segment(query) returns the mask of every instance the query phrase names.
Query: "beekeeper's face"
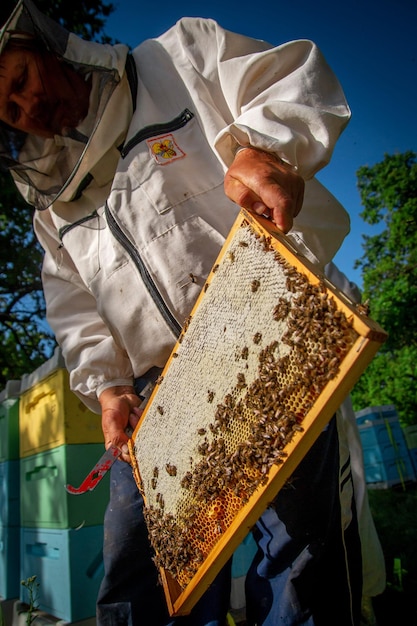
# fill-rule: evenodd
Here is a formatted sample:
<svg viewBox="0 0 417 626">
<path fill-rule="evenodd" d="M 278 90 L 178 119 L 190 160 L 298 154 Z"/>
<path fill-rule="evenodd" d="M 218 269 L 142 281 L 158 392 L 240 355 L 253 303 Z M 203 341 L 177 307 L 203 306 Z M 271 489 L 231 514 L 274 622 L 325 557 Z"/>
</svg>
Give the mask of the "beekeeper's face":
<svg viewBox="0 0 417 626">
<path fill-rule="evenodd" d="M 87 116 L 89 103 L 90 84 L 69 65 L 61 62 L 51 53 L 11 43 L 5 48 L 0 57 L 0 120 L 12 127 L 30 134 L 46 137 L 66 134 L 66 129 L 75 128 Z"/>
</svg>

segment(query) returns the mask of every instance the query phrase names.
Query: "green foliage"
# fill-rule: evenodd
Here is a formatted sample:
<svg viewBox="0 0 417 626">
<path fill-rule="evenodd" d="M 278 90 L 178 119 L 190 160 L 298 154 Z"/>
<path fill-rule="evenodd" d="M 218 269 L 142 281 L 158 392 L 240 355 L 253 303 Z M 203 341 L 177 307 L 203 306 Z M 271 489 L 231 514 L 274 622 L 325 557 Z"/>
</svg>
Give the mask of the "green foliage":
<svg viewBox="0 0 417 626">
<path fill-rule="evenodd" d="M 36 6 L 43 12 L 69 30 L 75 33 L 85 39 L 92 40 L 97 40 L 108 43 L 111 39 L 102 33 L 106 19 L 114 10 L 114 5 L 100 0 L 35 0 Z"/>
<path fill-rule="evenodd" d="M 25 611 L 26 613 L 26 625 L 29 626 L 35 621 L 36 617 L 36 613 L 39 608 L 38 604 L 39 586 L 40 586 L 36 575 L 35 575 L 21 581 L 21 585 L 27 589 L 28 597 L 28 604 Z"/>
<path fill-rule="evenodd" d="M 406 489 L 368 489 L 369 501 L 372 514 L 382 547 L 386 564 L 387 586 L 385 591 L 374 603 L 378 626 L 409 625 L 415 625 L 417 616 L 416 596 L 417 592 L 417 527 L 415 522 L 417 514 L 417 490 L 415 484 L 409 484 Z"/>
<path fill-rule="evenodd" d="M 417 424 L 417 370 L 417 172 L 416 153 L 409 151 L 401 154 L 385 155 L 384 160 L 372 167 L 361 167 L 357 173 L 359 190 L 363 207 L 362 217 L 368 224 L 376 226 L 377 234 L 364 237 L 363 256 L 356 264 L 362 271 L 364 300 L 369 300 L 371 315 L 388 333 L 389 337 L 352 392 L 355 409 L 384 404 L 395 404 L 403 424 Z"/>
<path fill-rule="evenodd" d="M 30 372 L 44 361 L 52 352 L 55 342 L 45 322 L 45 307 L 40 276 L 42 253 L 32 229 L 32 210 L 16 192 L 7 174 L 1 174 L 0 181 L 3 191 L 0 201 L 0 329 L 2 336 L 2 349 L 0 357 L 0 387 L 8 380 L 20 378 L 22 374 Z"/>
<path fill-rule="evenodd" d="M 45 320 L 45 304 L 43 296 L 40 275 L 42 259 L 42 251 L 33 233 L 32 222 L 33 209 L 24 202 L 8 173 L 0 171 L 0 186 L 2 191 L 0 199 L 0 331 L 2 338 L 2 350 L 0 354 L 0 390 L 10 379 L 18 379 L 24 374 L 32 371 L 52 355 L 56 342 Z M 105 20 L 114 9 L 113 5 L 102 0 L 35 0 L 35 4 L 44 12 L 70 30 L 87 39 L 110 41 L 102 32 Z M 0 11 L 3 17 L 14 3 L 4 3 Z"/>
<path fill-rule="evenodd" d="M 372 514 L 382 546 L 387 567 L 387 579 L 388 587 L 398 585 L 398 573 L 395 567 L 396 559 L 400 559 L 403 568 L 402 585 L 415 594 L 417 593 L 417 528 L 415 523 L 417 512 L 417 491 L 415 485 L 411 485 L 405 490 L 383 489 L 368 489 L 369 500 Z"/>
</svg>

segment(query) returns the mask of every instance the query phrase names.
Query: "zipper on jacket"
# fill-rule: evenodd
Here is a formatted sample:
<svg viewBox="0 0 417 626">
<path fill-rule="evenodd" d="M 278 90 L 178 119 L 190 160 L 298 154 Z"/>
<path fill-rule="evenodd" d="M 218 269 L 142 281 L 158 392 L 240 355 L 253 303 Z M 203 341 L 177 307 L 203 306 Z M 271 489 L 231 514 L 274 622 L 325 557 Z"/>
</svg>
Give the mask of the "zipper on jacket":
<svg viewBox="0 0 417 626">
<path fill-rule="evenodd" d="M 181 332 L 181 326 L 169 310 L 162 296 L 158 290 L 136 247 L 131 242 L 123 232 L 117 223 L 106 202 L 105 207 L 105 212 L 109 228 L 115 238 L 125 249 L 135 264 L 144 283 L 149 293 L 165 321 L 175 336 L 178 337 Z"/>
<path fill-rule="evenodd" d="M 58 230 L 58 234 L 60 242 L 60 248 L 63 244 L 63 237 L 70 231 L 74 228 L 87 222 L 99 216 L 97 210 L 94 210 L 92 213 L 70 224 L 66 225 L 62 227 Z"/>
<path fill-rule="evenodd" d="M 132 148 L 136 146 L 139 143 L 156 135 L 172 132 L 181 128 L 187 124 L 195 115 L 190 110 L 186 108 L 182 113 L 170 121 L 147 126 L 142 129 L 123 146 L 120 150 L 122 158 L 125 158 Z"/>
</svg>

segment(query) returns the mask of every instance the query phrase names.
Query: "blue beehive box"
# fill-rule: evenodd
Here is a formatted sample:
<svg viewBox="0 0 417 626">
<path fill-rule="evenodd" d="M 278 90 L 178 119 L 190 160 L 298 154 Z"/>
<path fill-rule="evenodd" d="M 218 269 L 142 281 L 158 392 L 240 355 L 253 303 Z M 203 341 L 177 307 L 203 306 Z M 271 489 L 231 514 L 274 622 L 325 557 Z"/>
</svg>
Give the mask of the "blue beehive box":
<svg viewBox="0 0 417 626">
<path fill-rule="evenodd" d="M 364 458 L 365 464 L 369 464 L 381 462 L 397 458 L 409 458 L 409 453 L 399 421 L 394 419 L 376 422 L 368 425 L 363 425 L 359 427 L 364 454 Z"/>
<path fill-rule="evenodd" d="M 388 487 L 397 484 L 415 480 L 415 473 L 395 406 L 391 405 L 383 405 L 368 408 L 358 412 L 356 416 L 363 449 L 366 483 L 378 486 Z"/>
<path fill-rule="evenodd" d="M 0 526 L 0 597 L 4 600 L 19 598 L 20 588 L 20 527 L 12 527 Z"/>
<path fill-rule="evenodd" d="M 20 459 L 20 472 L 21 526 L 26 527 L 34 527 L 56 529 L 77 528 L 81 526 L 94 526 L 103 524 L 104 514 L 109 498 L 109 474 L 105 475 L 98 486 L 94 490 L 78 495 L 70 495 L 65 489 L 66 484 L 78 487 L 104 452 L 104 444 L 72 444 L 60 446 L 25 458 Z"/>
<path fill-rule="evenodd" d="M 365 471 L 366 481 L 370 486 L 374 485 L 377 486 L 388 487 L 416 480 L 415 479 L 415 474 L 409 458 L 399 458 L 385 461 L 382 463 L 376 463 L 365 465 Z"/>
<path fill-rule="evenodd" d="M 17 459 L 19 458 L 19 405 L 20 381 L 12 380 L 7 382 L 6 387 L 0 393 L 0 462 Z"/>
<path fill-rule="evenodd" d="M 19 460 L 0 462 L 0 526 L 20 526 L 20 491 L 19 468 Z"/>
<path fill-rule="evenodd" d="M 385 419 L 394 419 L 398 420 L 398 414 L 395 405 L 380 405 L 366 408 L 355 413 L 357 425 L 359 426 L 363 424 L 377 421 Z"/>
<path fill-rule="evenodd" d="M 39 584 L 39 594 L 38 603 L 41 610 L 53 616 L 69 622 L 76 622 L 95 616 L 97 595 L 103 573 L 102 553 L 103 533 L 103 526 L 92 526 L 76 530 L 21 529 L 21 566 L 20 575 L 22 580 L 35 575 Z M 27 590 L 22 587 L 19 598 L 27 603 Z"/>
</svg>

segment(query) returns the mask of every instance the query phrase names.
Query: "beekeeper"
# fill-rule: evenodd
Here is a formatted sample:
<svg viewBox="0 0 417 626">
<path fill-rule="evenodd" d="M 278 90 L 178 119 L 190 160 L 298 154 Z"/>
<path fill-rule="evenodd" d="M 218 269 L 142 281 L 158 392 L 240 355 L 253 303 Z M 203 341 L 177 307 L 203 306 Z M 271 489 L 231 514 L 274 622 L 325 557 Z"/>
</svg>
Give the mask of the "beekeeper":
<svg viewBox="0 0 417 626">
<path fill-rule="evenodd" d="M 287 234 L 299 251 L 321 268 L 332 259 L 349 230 L 349 217 L 341 205 L 314 177 L 329 162 L 336 142 L 351 114 L 340 85 L 317 47 L 307 39 L 276 46 L 226 31 L 211 19 L 183 18 L 158 38 L 145 41 L 130 53 L 125 45 L 107 45 L 84 41 L 41 14 L 30 0 L 20 0 L 11 10 L 3 3 L 0 42 L 0 157 L 26 201 L 35 207 L 34 228 L 45 252 L 42 273 L 48 320 L 62 349 L 73 390 L 92 411 L 101 412 L 105 445 L 116 444 L 122 451 L 122 460 L 129 462 L 126 427 L 137 425 L 142 388 L 162 369 L 241 206 L 270 218 Z M 337 421 L 333 419 L 297 470 L 290 489 L 283 489 L 254 529 L 260 550 L 248 579 L 248 624 L 337 624 L 341 626 L 359 624 L 362 583 L 360 544 L 349 468 L 340 457 Z M 110 501 L 104 522 L 104 578 L 98 598 L 97 625 L 184 624 L 195 626 L 224 626 L 229 600 L 231 567 L 227 565 L 187 619 L 169 620 L 143 520 L 141 497 L 134 483 L 130 465 L 117 461 L 112 468 Z"/>
</svg>

